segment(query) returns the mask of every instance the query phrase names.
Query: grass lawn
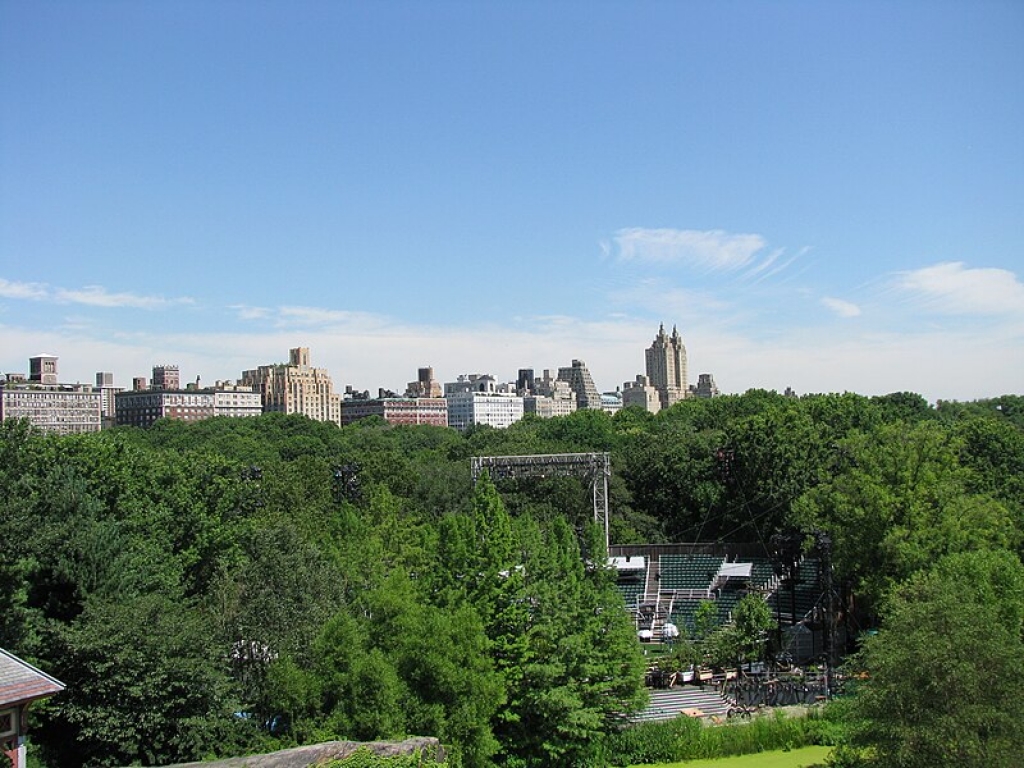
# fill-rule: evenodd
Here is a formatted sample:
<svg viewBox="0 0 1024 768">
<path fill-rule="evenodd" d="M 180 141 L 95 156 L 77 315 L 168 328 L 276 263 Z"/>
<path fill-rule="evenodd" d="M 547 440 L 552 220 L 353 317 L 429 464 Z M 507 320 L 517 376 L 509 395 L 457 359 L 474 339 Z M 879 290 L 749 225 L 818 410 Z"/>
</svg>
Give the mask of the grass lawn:
<svg viewBox="0 0 1024 768">
<path fill-rule="evenodd" d="M 833 748 L 820 746 L 812 746 L 786 751 L 779 750 L 726 758 L 697 760 L 674 763 L 659 764 L 651 768 L 806 768 L 817 765 L 822 765 Z M 648 768 L 640 765 L 631 768 Z"/>
</svg>

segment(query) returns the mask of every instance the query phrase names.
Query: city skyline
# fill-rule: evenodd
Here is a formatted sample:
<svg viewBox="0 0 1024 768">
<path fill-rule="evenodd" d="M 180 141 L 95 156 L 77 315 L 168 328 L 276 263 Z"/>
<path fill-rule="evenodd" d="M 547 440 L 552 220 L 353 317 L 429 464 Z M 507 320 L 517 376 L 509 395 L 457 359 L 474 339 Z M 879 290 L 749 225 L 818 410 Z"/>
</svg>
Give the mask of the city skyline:
<svg viewBox="0 0 1024 768">
<path fill-rule="evenodd" d="M 556 370 L 582 359 L 600 391 L 613 390 L 645 370 L 644 351 L 658 325 L 677 326 L 688 351 L 689 384 L 708 372 L 725 394 L 756 388 L 813 392 L 919 392 L 929 400 L 982 398 L 1020 391 L 1024 372 L 1024 51 L 1024 5 L 1012 2 L 932 5 L 867 3 L 601 4 L 324 3 L 40 4 L 15 0 L 0 6 L 0 366 L 17 373 L 31 355 L 56 354 L 65 380 L 90 383 L 97 371 L 112 371 L 120 387 L 164 362 L 180 365 L 183 381 L 232 380 L 294 347 L 309 347 L 340 389 L 403 391 L 418 367 L 433 366 L 441 382 L 475 371 L 513 382 L 519 367 Z"/>
</svg>

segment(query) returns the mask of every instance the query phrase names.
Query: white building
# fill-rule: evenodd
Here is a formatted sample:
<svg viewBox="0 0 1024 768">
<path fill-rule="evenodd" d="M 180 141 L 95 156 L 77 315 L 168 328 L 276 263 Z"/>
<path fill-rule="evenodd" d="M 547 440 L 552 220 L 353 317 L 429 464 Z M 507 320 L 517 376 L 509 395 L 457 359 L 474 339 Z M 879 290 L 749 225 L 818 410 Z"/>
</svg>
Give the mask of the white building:
<svg viewBox="0 0 1024 768">
<path fill-rule="evenodd" d="M 69 434 L 100 431 L 102 422 L 101 407 L 101 395 L 88 385 L 44 384 L 34 382 L 0 383 L 0 421 L 15 419 L 27 419 L 35 426 L 45 431 L 60 434 Z"/>
<path fill-rule="evenodd" d="M 623 407 L 638 406 L 651 413 L 658 413 L 661 409 L 661 399 L 658 391 L 650 383 L 647 377 L 643 375 L 637 375 L 635 382 L 625 382 L 622 391 L 622 401 Z"/>
<path fill-rule="evenodd" d="M 505 428 L 522 419 L 524 412 L 524 401 L 522 397 L 515 394 L 509 385 L 498 385 L 491 375 L 459 375 L 457 382 L 445 383 L 445 397 L 448 409 L 448 425 L 460 431 L 464 431 L 474 424 L 484 424 L 497 428 Z"/>
<path fill-rule="evenodd" d="M 616 391 L 614 392 L 607 392 L 601 393 L 601 397 L 602 409 L 606 412 L 613 415 L 623 408 L 623 401 L 621 392 Z"/>
<path fill-rule="evenodd" d="M 524 397 L 524 407 L 525 413 L 544 418 L 569 415 L 577 410 L 576 394 L 568 382 L 552 378 L 550 370 L 544 370 L 543 377 L 529 380 L 527 389 L 520 386 L 520 392 Z M 531 369 L 523 369 L 520 374 L 527 373 L 532 374 Z"/>
<path fill-rule="evenodd" d="M 262 398 L 260 393 L 253 391 L 252 387 L 218 381 L 213 389 L 215 416 L 240 417 L 248 417 L 257 416 L 262 413 Z"/>
<path fill-rule="evenodd" d="M 20 374 L 10 375 L 0 383 L 0 421 L 15 419 L 26 419 L 42 430 L 59 434 L 69 434 L 100 431 L 102 422 L 102 400 L 100 392 L 94 390 L 90 385 L 58 383 L 57 357 L 52 355 L 39 355 L 29 359 L 30 371 L 28 381 Z"/>
<path fill-rule="evenodd" d="M 551 397 L 540 395 L 528 395 L 523 398 L 524 404 L 524 412 L 542 418 L 548 418 L 568 415 L 576 411 L 576 402 L 574 394 L 571 398 L 557 397 Z"/>
</svg>

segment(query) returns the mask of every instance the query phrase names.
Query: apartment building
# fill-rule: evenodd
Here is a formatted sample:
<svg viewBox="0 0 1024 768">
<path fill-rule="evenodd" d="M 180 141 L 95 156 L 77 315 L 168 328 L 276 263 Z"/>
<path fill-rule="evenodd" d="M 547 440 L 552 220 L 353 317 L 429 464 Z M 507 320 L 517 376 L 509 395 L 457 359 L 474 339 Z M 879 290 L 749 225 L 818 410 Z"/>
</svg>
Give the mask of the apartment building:
<svg viewBox="0 0 1024 768">
<path fill-rule="evenodd" d="M 602 399 L 584 362 L 579 360 L 572 360 L 571 366 L 559 368 L 557 379 L 562 381 L 567 382 L 575 393 L 577 409 L 602 409 Z"/>
<path fill-rule="evenodd" d="M 333 382 L 327 370 L 310 366 L 310 349 L 301 347 L 289 350 L 289 362 L 260 366 L 256 369 L 243 372 L 240 384 L 249 386 L 261 396 L 264 412 L 299 413 L 315 420 L 332 422 L 341 425 L 342 396 L 334 392 Z"/>
<path fill-rule="evenodd" d="M 391 425 L 417 425 L 448 426 L 448 401 L 442 397 L 383 397 L 370 399 L 358 398 L 344 400 L 342 404 L 342 424 L 347 425 L 369 416 L 380 416 Z"/>
<path fill-rule="evenodd" d="M 51 355 L 40 355 L 29 359 L 29 379 L 20 374 L 10 374 L 0 382 L 0 421 L 15 419 L 26 419 L 36 427 L 57 434 L 71 434 L 100 431 L 102 424 L 102 395 L 90 385 L 58 383 L 58 357 Z"/>
<path fill-rule="evenodd" d="M 120 426 L 150 427 L 157 419 L 165 418 L 189 422 L 199 421 L 217 416 L 234 417 L 252 417 L 262 414 L 261 396 L 249 387 L 219 383 L 215 387 L 203 389 L 194 388 L 173 390 L 148 389 L 116 393 L 116 423 Z"/>
<path fill-rule="evenodd" d="M 474 424 L 484 424 L 497 428 L 504 428 L 522 419 L 524 412 L 524 398 L 518 395 L 508 385 L 499 385 L 491 375 L 468 374 L 459 376 L 456 382 L 445 383 L 445 399 L 447 403 L 448 425 L 460 431 L 464 431 Z"/>
<path fill-rule="evenodd" d="M 661 408 L 665 409 L 687 396 L 688 391 L 687 374 L 687 353 L 681 337 L 674 325 L 671 335 L 666 335 L 663 323 L 651 346 L 645 351 L 646 367 L 646 374 L 650 384 L 658 391 L 661 403 Z"/>
<path fill-rule="evenodd" d="M 661 409 L 661 398 L 659 393 L 650 383 L 649 379 L 643 375 L 637 375 L 634 382 L 625 382 L 622 391 L 622 401 L 623 407 L 639 407 L 651 413 L 658 413 Z"/>
</svg>

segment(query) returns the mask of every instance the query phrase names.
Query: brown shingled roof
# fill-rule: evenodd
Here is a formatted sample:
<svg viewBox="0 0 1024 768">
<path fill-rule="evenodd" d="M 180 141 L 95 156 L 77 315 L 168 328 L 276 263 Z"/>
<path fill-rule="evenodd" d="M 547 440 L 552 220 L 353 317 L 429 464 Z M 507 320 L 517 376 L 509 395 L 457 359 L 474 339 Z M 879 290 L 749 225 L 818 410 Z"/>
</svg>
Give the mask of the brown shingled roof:
<svg viewBox="0 0 1024 768">
<path fill-rule="evenodd" d="M 0 648 L 0 708 L 28 702 L 64 691 L 65 685 L 59 681 Z"/>
</svg>

